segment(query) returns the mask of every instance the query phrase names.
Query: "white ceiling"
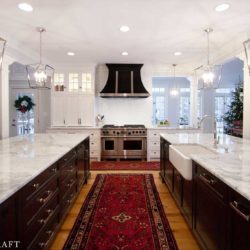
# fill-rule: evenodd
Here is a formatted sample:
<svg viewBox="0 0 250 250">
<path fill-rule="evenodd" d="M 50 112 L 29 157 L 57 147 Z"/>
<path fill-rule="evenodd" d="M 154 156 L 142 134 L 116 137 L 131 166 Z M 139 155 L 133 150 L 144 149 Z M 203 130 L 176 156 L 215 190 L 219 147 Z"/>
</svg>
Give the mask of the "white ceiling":
<svg viewBox="0 0 250 250">
<path fill-rule="evenodd" d="M 8 47 L 16 47 L 20 50 L 29 53 L 38 51 L 39 36 L 35 29 L 38 25 L 48 29 L 44 36 L 44 55 L 51 63 L 60 64 L 105 63 L 110 62 L 166 64 L 176 63 L 180 65 L 189 65 L 193 67 L 205 63 L 206 47 L 206 34 L 202 31 L 209 26 L 215 30 L 211 35 L 211 56 L 214 61 L 242 51 L 242 42 L 250 37 L 250 0 L 115 0 L 11 0 L 0 0 L 0 35 L 8 40 Z M 30 13 L 21 12 L 16 5 L 21 2 L 29 2 L 35 10 Z M 224 2 L 229 3 L 231 7 L 227 12 L 219 13 L 214 11 L 215 6 Z M 131 28 L 130 32 L 124 33 L 119 31 L 120 26 L 125 24 Z M 73 51 L 77 54 L 73 58 L 65 55 L 69 51 Z M 177 51 L 181 51 L 184 55 L 177 57 L 172 54 Z M 119 54 L 123 51 L 129 51 L 129 56 L 125 57 Z"/>
</svg>

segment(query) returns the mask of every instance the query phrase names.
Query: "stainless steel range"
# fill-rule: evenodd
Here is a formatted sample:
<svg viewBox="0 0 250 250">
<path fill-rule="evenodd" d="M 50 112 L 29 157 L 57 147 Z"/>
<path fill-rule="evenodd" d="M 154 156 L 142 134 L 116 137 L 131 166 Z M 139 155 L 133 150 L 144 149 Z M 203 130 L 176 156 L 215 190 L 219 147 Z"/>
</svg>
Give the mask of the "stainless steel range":
<svg viewBox="0 0 250 250">
<path fill-rule="evenodd" d="M 114 159 L 118 160 L 131 159 L 146 160 L 147 154 L 147 144 L 146 146 L 147 138 L 147 130 L 144 125 L 128 125 L 120 126 L 108 125 L 104 125 L 101 131 L 101 135 L 102 153 L 101 152 L 102 159 Z"/>
</svg>

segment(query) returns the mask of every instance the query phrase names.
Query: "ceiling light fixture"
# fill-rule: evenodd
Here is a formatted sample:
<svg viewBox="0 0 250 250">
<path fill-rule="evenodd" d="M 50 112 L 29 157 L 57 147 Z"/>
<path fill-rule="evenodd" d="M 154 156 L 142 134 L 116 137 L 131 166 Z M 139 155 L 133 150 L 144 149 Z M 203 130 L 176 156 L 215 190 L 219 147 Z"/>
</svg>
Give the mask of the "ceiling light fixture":
<svg viewBox="0 0 250 250">
<path fill-rule="evenodd" d="M 1 70 L 3 58 L 6 44 L 6 40 L 0 37 L 0 70 Z"/>
<path fill-rule="evenodd" d="M 51 84 L 53 80 L 54 72 L 54 68 L 49 65 L 45 64 L 43 64 L 42 59 L 42 33 L 46 31 L 44 28 L 40 27 L 36 29 L 39 32 L 40 36 L 40 44 L 39 51 L 40 57 L 39 63 L 34 64 L 26 65 L 27 77 L 30 88 L 47 88 L 49 89 Z"/>
<path fill-rule="evenodd" d="M 210 64 L 210 33 L 214 31 L 213 30 L 212 28 L 208 28 L 204 30 L 206 32 L 207 36 L 207 63 L 205 66 L 201 66 L 196 69 L 196 70 L 200 70 L 202 71 L 201 78 L 201 83 L 199 83 L 199 89 L 214 89 L 218 88 L 221 78 L 221 72 L 222 66 L 220 65 L 214 65 Z"/>
<path fill-rule="evenodd" d="M 121 53 L 123 57 L 124 56 L 128 56 L 128 52 L 125 51 Z"/>
<path fill-rule="evenodd" d="M 30 4 L 26 3 L 19 3 L 18 6 L 19 9 L 26 12 L 32 12 L 33 10 L 33 8 Z"/>
<path fill-rule="evenodd" d="M 123 32 L 128 32 L 130 29 L 128 26 L 124 25 L 120 27 L 120 31 Z"/>
<path fill-rule="evenodd" d="M 175 56 L 179 56 L 182 55 L 182 52 L 175 52 L 174 54 Z"/>
<path fill-rule="evenodd" d="M 222 3 L 224 4 L 221 4 L 215 7 L 215 11 L 220 12 L 221 12 L 225 11 L 229 9 L 230 5 L 226 3 Z"/>
<path fill-rule="evenodd" d="M 74 56 L 76 54 L 73 52 L 67 52 L 67 55 L 70 56 Z"/>
<path fill-rule="evenodd" d="M 176 74 L 175 70 L 177 65 L 175 64 L 171 65 L 173 66 L 174 77 L 173 78 L 173 87 L 170 92 L 171 95 L 175 97 L 179 95 L 179 91 L 176 85 L 176 76 L 175 72 Z"/>
</svg>

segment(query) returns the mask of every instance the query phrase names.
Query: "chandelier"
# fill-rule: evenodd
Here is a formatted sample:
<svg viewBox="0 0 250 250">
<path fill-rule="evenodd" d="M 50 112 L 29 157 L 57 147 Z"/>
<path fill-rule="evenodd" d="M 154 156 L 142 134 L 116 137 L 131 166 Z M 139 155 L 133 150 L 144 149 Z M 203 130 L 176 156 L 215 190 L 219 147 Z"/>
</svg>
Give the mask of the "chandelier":
<svg viewBox="0 0 250 250">
<path fill-rule="evenodd" d="M 40 36 L 39 59 L 39 63 L 32 64 L 26 65 L 26 69 L 28 82 L 30 88 L 46 88 L 50 89 L 51 84 L 53 80 L 54 72 L 54 68 L 47 64 L 43 64 L 42 57 L 42 35 L 46 30 L 40 27 L 36 29 L 39 32 Z"/>
<path fill-rule="evenodd" d="M 246 59 L 249 72 L 249 76 L 250 74 L 250 39 L 243 42 L 243 43 Z"/>
<path fill-rule="evenodd" d="M 173 78 L 173 87 L 170 92 L 170 95 L 174 96 L 178 96 L 179 95 L 179 91 L 176 85 L 176 78 L 175 69 L 177 65 L 175 64 L 171 65 L 173 66 L 174 77 Z"/>
<path fill-rule="evenodd" d="M 221 80 L 221 75 L 222 65 L 212 65 L 210 62 L 210 33 L 214 31 L 213 30 L 212 28 L 208 28 L 204 30 L 206 32 L 207 36 L 207 63 L 205 66 L 201 66 L 195 69 L 195 71 L 198 71 L 199 81 L 198 83 L 199 89 L 217 89 Z"/>
<path fill-rule="evenodd" d="M 0 69 L 1 69 L 3 58 L 6 44 L 6 40 L 4 40 L 4 39 L 0 37 L 0 48 L 3 48 L 1 49 L 0 50 Z"/>
</svg>

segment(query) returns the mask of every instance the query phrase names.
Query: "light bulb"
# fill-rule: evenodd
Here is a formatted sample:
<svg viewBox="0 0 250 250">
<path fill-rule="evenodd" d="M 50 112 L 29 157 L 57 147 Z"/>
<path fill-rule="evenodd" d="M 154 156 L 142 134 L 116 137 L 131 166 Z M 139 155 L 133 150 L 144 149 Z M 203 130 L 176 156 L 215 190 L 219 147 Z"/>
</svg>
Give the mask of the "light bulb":
<svg viewBox="0 0 250 250">
<path fill-rule="evenodd" d="M 214 78 L 215 76 L 213 72 L 209 71 L 205 72 L 204 72 L 202 76 L 202 78 L 204 82 L 205 85 L 210 86 L 213 84 Z"/>
<path fill-rule="evenodd" d="M 177 89 L 172 89 L 170 92 L 171 95 L 174 96 L 178 96 L 179 92 Z"/>
<path fill-rule="evenodd" d="M 46 82 L 47 78 L 47 76 L 45 72 L 46 71 L 41 70 L 37 70 L 34 74 L 35 79 L 38 84 L 40 84 Z"/>
</svg>

